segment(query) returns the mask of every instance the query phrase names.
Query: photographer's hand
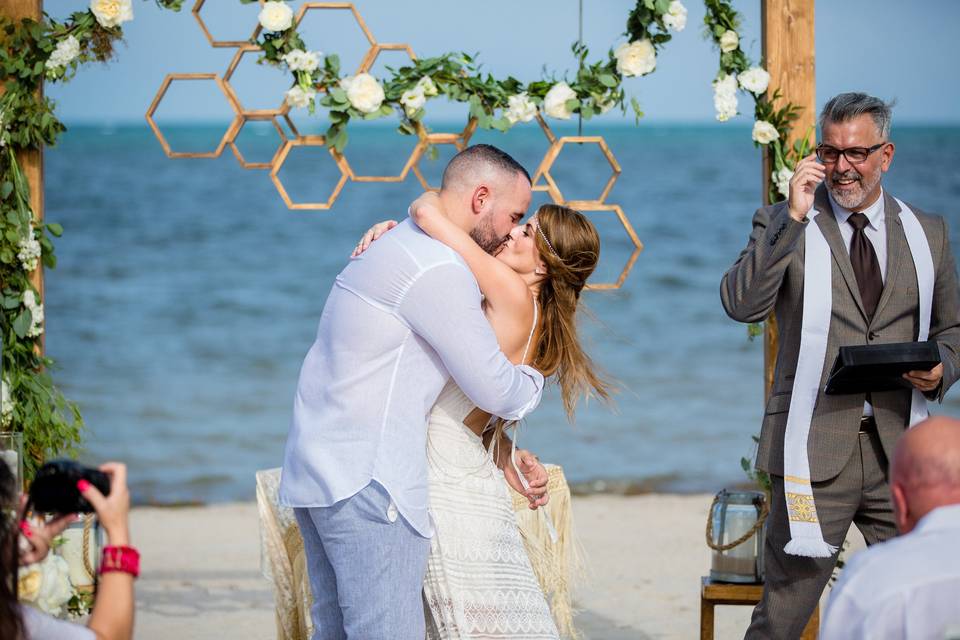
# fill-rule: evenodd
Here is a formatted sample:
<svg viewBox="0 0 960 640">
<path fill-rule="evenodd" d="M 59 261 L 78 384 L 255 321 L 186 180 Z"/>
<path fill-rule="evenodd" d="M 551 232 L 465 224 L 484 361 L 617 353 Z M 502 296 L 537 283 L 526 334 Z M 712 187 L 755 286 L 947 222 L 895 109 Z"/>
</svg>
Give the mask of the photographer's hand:
<svg viewBox="0 0 960 640">
<path fill-rule="evenodd" d="M 40 518 L 26 518 L 24 512 L 27 496 L 23 495 L 21 499 L 20 512 L 20 527 L 22 539 L 26 543 L 20 545 L 19 554 L 19 565 L 27 565 L 42 561 L 50 550 L 52 541 L 71 523 L 78 519 L 75 514 L 60 515 L 47 523 Z"/>
<path fill-rule="evenodd" d="M 105 530 L 110 545 L 119 546 L 129 545 L 129 529 L 128 518 L 130 506 L 130 499 L 126 481 L 126 464 L 110 462 L 102 465 L 98 468 L 110 477 L 111 483 L 109 496 L 105 496 L 93 485 L 83 480 L 78 483 L 78 488 L 83 497 L 88 500 L 95 509 L 101 525 Z"/>
</svg>

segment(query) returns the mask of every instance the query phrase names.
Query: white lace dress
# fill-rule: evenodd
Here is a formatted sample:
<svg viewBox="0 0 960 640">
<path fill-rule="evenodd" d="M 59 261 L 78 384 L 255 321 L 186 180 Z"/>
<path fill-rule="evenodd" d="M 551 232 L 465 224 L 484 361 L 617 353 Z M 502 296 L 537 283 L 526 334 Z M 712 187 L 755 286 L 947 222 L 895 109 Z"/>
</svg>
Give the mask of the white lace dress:
<svg viewBox="0 0 960 640">
<path fill-rule="evenodd" d="M 427 437 L 427 453 L 430 488 L 430 511 L 435 527 L 424 585 L 428 639 L 557 639 L 559 635 L 547 602 L 531 566 L 519 529 L 503 472 L 497 468 L 490 453 L 484 447 L 481 439 L 462 422 L 475 407 L 452 380 L 445 386 L 430 414 Z"/>
</svg>

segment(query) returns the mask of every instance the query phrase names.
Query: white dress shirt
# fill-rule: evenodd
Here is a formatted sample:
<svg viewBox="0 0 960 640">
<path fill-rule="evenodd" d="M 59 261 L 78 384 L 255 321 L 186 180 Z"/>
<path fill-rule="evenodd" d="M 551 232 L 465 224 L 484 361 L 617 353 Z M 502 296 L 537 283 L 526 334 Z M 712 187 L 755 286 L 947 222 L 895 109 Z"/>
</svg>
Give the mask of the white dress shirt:
<svg viewBox="0 0 960 640">
<path fill-rule="evenodd" d="M 960 504 L 936 508 L 922 519 L 911 533 L 874 546 L 854 555 L 842 572 L 829 600 L 820 635 L 821 640 L 895 640 L 952 640 L 960 637 Z"/>
<path fill-rule="evenodd" d="M 882 280 L 885 284 L 887 265 L 887 245 L 885 220 L 884 194 L 882 188 L 880 195 L 872 205 L 861 211 L 867 218 L 869 222 L 864 229 L 864 233 L 873 246 L 879 264 Z M 841 207 L 830 195 L 830 202 L 846 248 L 849 254 L 854 228 L 847 222 L 853 211 Z M 868 402 L 864 402 L 863 416 L 870 416 L 874 414 L 872 405 Z"/>
<path fill-rule="evenodd" d="M 480 409 L 516 421 L 538 406 L 543 386 L 543 375 L 528 366 L 514 366 L 500 350 L 494 334 L 481 309 L 481 295 L 475 279 L 458 253 L 427 235 L 408 218 L 348 264 L 338 276 L 323 309 L 317 336 L 302 365 L 285 452 L 280 489 L 280 503 L 295 507 L 327 507 L 353 495 L 373 480 L 384 486 L 402 516 L 425 538 L 432 534 L 428 512 L 428 481 L 426 457 L 426 428 L 428 413 L 450 376 Z"/>
</svg>

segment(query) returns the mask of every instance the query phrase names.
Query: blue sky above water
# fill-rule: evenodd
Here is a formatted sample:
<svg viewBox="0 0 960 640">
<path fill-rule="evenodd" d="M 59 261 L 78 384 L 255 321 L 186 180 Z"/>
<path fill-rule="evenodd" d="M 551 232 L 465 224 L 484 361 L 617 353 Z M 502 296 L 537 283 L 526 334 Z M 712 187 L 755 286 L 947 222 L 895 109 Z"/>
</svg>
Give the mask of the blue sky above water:
<svg viewBox="0 0 960 640">
<path fill-rule="evenodd" d="M 817 107 L 840 91 L 862 90 L 897 102 L 895 117 L 898 122 L 960 123 L 960 42 L 954 34 L 960 23 L 960 1 L 936 0 L 919 3 L 894 0 L 822 0 L 816 4 Z M 574 71 L 570 45 L 577 37 L 578 0 L 488 0 L 481 5 L 463 1 L 419 0 L 359 0 L 355 3 L 377 41 L 409 43 L 418 56 L 424 57 L 450 51 L 478 52 L 485 69 L 497 76 L 513 75 L 526 81 L 541 77 L 543 70 L 558 77 Z M 176 13 L 159 10 L 151 1 L 135 3 L 135 21 L 126 25 L 126 43 L 119 46 L 117 59 L 107 65 L 84 68 L 70 84 L 49 86 L 46 93 L 59 102 L 59 113 L 68 122 L 143 122 L 143 115 L 167 72 L 211 72 L 223 75 L 235 50 L 211 48 L 188 10 Z M 713 116 L 711 81 L 717 70 L 717 53 L 702 37 L 703 4 L 698 0 L 688 0 L 689 24 L 661 52 L 654 75 L 626 80 L 626 90 L 640 100 L 649 121 L 712 122 Z M 362 34 L 344 12 L 316 12 L 303 33 L 310 48 L 341 55 L 349 63 L 365 50 Z M 596 59 L 622 40 L 626 16 L 633 2 L 629 0 L 584 0 L 584 39 Z M 181 121 L 209 121 L 229 116 L 224 99 L 214 92 L 195 88 L 172 93 L 164 102 L 161 117 Z M 237 0 L 209 0 L 202 11 L 217 38 L 246 40 L 256 25 L 256 5 L 241 5 Z M 277 70 L 259 67 L 245 59 L 237 76 L 238 89 L 252 101 L 278 102 L 287 78 Z M 742 0 L 736 3 L 744 18 L 741 35 L 744 48 L 755 61 L 760 57 L 760 1 Z M 437 119 L 459 119 L 464 108 L 433 101 L 427 107 Z M 60 18 L 87 3 L 58 1 L 44 3 L 48 12 Z M 632 116 L 606 115 L 605 122 L 632 121 Z M 750 111 L 750 101 L 743 96 L 740 109 Z M 394 65 L 402 63 L 402 56 L 382 61 Z"/>
</svg>

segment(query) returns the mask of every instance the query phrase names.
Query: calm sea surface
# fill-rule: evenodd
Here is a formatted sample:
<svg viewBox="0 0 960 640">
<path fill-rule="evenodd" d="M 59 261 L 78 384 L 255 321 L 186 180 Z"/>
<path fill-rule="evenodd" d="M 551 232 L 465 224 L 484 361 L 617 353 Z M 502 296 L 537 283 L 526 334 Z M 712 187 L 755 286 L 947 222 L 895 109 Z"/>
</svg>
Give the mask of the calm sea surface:
<svg viewBox="0 0 960 640">
<path fill-rule="evenodd" d="M 252 499 L 255 470 L 280 465 L 298 369 L 313 338 L 327 292 L 361 232 L 378 219 L 401 216 L 421 188 L 412 174 L 400 184 L 347 184 L 332 211 L 288 211 L 265 171 L 243 170 L 229 149 L 213 160 L 168 160 L 146 126 L 74 127 L 46 157 L 47 218 L 66 228 L 57 246 L 59 267 L 47 273 L 47 346 L 60 365 L 55 377 L 67 395 L 79 403 L 88 424 L 86 460 L 122 459 L 128 461 L 135 500 L 160 502 Z M 557 395 L 551 393 L 521 429 L 520 442 L 547 461 L 562 464 L 572 481 L 625 481 L 661 490 L 715 490 L 742 479 L 739 458 L 751 454 L 761 415 L 762 343 L 747 340 L 746 327 L 725 317 L 718 296 L 719 279 L 745 243 L 760 195 L 759 156 L 744 125 L 664 126 L 645 123 L 640 126 L 590 127 L 585 133 L 605 136 L 623 171 L 607 202 L 621 204 L 646 247 L 621 291 L 587 293 L 583 333 L 597 362 L 623 385 L 614 410 L 595 405 L 580 408 L 575 425 L 567 424 Z M 925 210 L 943 213 L 951 223 L 953 247 L 960 245 L 960 128 L 903 128 L 895 129 L 896 159 L 885 183 L 892 192 Z M 387 129 L 368 127 L 353 133 L 346 155 L 358 174 L 397 174 L 413 143 Z M 567 198 L 595 198 L 611 173 L 595 145 L 567 145 L 553 173 Z M 319 149 L 297 149 L 279 175 L 295 201 L 326 200 L 336 176 L 330 157 Z M 603 237 L 603 255 L 596 281 L 616 279 L 631 250 L 612 213 L 591 214 Z M 537 127 L 523 126 L 506 135 L 482 132 L 473 141 L 498 143 L 533 170 L 547 147 Z M 278 139 L 270 126 L 247 125 L 241 135 L 241 150 L 248 161 L 270 160 Z M 224 127 L 168 127 L 169 138 L 177 150 L 199 150 L 214 145 Z M 450 154 L 443 149 L 438 160 L 424 164 L 433 182 Z M 939 411 L 960 416 L 960 398 L 955 390 Z M 535 194 L 534 207 L 547 199 Z"/>
</svg>

